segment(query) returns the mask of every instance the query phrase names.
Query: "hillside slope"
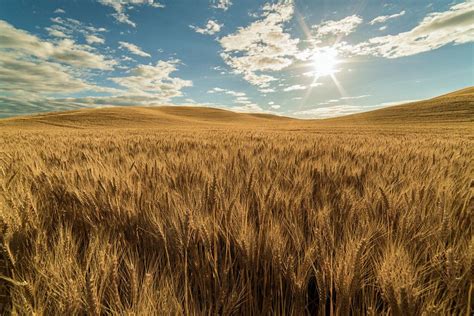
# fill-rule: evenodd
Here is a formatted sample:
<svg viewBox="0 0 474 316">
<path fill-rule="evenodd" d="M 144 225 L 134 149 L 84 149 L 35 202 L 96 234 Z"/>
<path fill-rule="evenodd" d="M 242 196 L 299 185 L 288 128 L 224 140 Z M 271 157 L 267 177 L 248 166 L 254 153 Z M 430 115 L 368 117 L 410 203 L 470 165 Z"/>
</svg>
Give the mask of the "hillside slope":
<svg viewBox="0 0 474 316">
<path fill-rule="evenodd" d="M 470 87 L 427 100 L 426 100 L 388 107 L 368 112 L 361 113 L 325 120 L 327 123 L 376 124 L 400 124 L 413 123 L 420 124 L 443 123 L 465 123 L 474 122 L 474 87 Z"/>
<path fill-rule="evenodd" d="M 205 107 L 170 106 L 148 107 L 116 107 L 85 109 L 62 112 L 55 112 L 4 119 L 0 120 L 0 128 L 31 128 L 35 129 L 60 128 L 101 128 L 105 127 L 118 128 L 172 128 L 201 127 L 206 128 L 239 126 L 240 127 L 266 127 L 282 129 L 292 129 L 322 127 L 359 125 L 374 126 L 438 125 L 467 126 L 474 122 L 474 86 L 427 100 L 383 108 L 374 111 L 321 120 L 303 120 L 267 114 L 238 113 L 221 109 Z"/>
<path fill-rule="evenodd" d="M 199 125 L 212 127 L 222 125 L 226 126 L 233 125 L 264 125 L 271 124 L 275 122 L 285 122 L 294 121 L 294 119 L 274 115 L 262 114 L 238 113 L 220 109 L 205 107 L 167 106 L 162 106 L 158 107 L 116 107 L 85 109 L 62 112 L 57 112 L 12 118 L 0 120 L 0 126 L 7 127 L 44 128 L 66 127 L 71 128 L 116 127 L 136 128 L 145 127 L 155 127 L 192 126 Z"/>
</svg>

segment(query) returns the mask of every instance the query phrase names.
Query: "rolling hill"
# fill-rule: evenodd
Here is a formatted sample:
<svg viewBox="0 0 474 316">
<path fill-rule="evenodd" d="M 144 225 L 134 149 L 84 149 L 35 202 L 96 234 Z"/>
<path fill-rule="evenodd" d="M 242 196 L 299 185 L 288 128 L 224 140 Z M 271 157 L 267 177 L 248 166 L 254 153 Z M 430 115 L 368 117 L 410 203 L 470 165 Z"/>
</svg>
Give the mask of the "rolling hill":
<svg viewBox="0 0 474 316">
<path fill-rule="evenodd" d="M 53 112 L 49 113 L 18 117 L 0 120 L 0 126 L 7 127 L 43 128 L 50 127 L 86 128 L 103 127 L 123 127 L 127 128 L 146 127 L 153 127 L 194 126 L 198 125 L 205 126 L 218 126 L 222 125 L 227 126 L 236 124 L 241 125 L 264 125 L 271 124 L 275 122 L 285 122 L 294 121 L 295 119 L 266 114 L 261 114 L 239 113 L 215 108 L 203 107 L 173 106 L 161 106 L 157 107 L 114 107 L 85 109 L 61 112 Z"/>
<path fill-rule="evenodd" d="M 0 120 L 0 127 L 7 128 L 32 128 L 37 129 L 63 127 L 80 129 L 85 128 L 121 127 L 128 128 L 152 128 L 161 127 L 165 128 L 194 126 L 209 127 L 222 127 L 241 126 L 290 128 L 326 126 L 361 125 L 401 125 L 412 124 L 421 125 L 444 124 L 471 124 L 474 120 L 474 87 L 470 87 L 427 100 L 383 108 L 377 110 L 340 117 L 321 120 L 301 120 L 268 114 L 239 113 L 215 108 L 203 107 L 171 106 L 147 107 L 116 107 L 85 109 L 61 112 L 56 112 L 11 118 Z"/>
<path fill-rule="evenodd" d="M 445 123 L 465 123 L 474 122 L 474 87 L 470 87 L 427 100 L 426 100 L 388 107 L 372 111 L 344 116 L 327 120 L 329 123 L 360 124 L 406 124 L 411 123 L 422 124 Z"/>
</svg>

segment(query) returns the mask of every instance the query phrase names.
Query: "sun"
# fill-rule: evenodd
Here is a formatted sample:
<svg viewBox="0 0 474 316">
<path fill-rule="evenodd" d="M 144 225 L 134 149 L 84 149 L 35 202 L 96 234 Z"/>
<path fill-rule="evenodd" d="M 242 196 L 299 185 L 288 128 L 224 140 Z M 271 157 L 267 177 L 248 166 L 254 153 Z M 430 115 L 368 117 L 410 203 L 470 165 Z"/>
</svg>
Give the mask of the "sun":
<svg viewBox="0 0 474 316">
<path fill-rule="evenodd" d="M 338 71 L 336 67 L 339 63 L 337 51 L 332 48 L 325 48 L 317 50 L 313 57 L 313 65 L 315 73 L 315 76 L 328 76 L 332 75 Z"/>
</svg>

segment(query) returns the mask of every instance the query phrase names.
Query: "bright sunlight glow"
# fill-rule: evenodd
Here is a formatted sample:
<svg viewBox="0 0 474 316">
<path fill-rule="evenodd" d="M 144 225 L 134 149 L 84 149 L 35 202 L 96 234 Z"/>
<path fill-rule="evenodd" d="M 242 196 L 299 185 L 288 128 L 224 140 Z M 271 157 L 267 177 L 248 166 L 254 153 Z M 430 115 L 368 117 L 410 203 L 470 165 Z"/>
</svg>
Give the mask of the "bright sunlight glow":
<svg viewBox="0 0 474 316">
<path fill-rule="evenodd" d="M 337 71 L 336 66 L 338 65 L 339 61 L 337 57 L 337 51 L 332 48 L 324 48 L 326 49 L 321 49 L 316 52 L 313 56 L 313 65 L 315 72 L 315 76 L 325 76 L 332 75 Z"/>
</svg>

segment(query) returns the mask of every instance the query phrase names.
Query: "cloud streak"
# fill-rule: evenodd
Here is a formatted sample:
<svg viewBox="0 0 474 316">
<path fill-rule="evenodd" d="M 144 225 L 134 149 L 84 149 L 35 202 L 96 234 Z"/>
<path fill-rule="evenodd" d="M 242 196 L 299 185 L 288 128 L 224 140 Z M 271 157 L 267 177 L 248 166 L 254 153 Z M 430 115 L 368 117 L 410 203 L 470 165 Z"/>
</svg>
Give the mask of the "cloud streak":
<svg viewBox="0 0 474 316">
<path fill-rule="evenodd" d="M 317 108 L 299 111 L 293 113 L 294 115 L 299 117 L 314 118 L 328 118 L 346 115 L 352 114 L 363 111 L 364 107 L 360 106 L 350 105 L 336 105 L 334 106 Z"/>
<path fill-rule="evenodd" d="M 97 0 L 100 4 L 111 7 L 116 12 L 111 15 L 120 23 L 127 24 L 133 27 L 136 27 L 136 24 L 130 20 L 129 15 L 125 12 L 133 7 L 131 6 L 136 6 L 147 5 L 156 8 L 165 8 L 162 4 L 153 0 Z"/>
<path fill-rule="evenodd" d="M 396 35 L 390 35 L 372 38 L 349 49 L 360 55 L 371 55 L 389 58 L 398 58 L 417 54 L 437 49 L 448 44 L 462 44 L 474 41 L 474 23 L 471 22 L 474 15 L 474 2 L 470 1 L 452 6 L 448 11 L 432 13 L 427 16 L 414 28 L 406 32 L 403 32 Z"/>
<path fill-rule="evenodd" d="M 302 85 L 296 84 L 298 85 L 293 85 L 283 89 L 283 91 L 288 92 L 302 90 L 306 90 L 307 88 L 307 87 Z"/>
<path fill-rule="evenodd" d="M 196 32 L 202 34 L 212 35 L 217 33 L 220 32 L 221 28 L 224 25 L 212 20 L 208 20 L 207 24 L 203 27 L 201 28 L 191 25 L 190 24 L 190 28 L 194 30 Z"/>
<path fill-rule="evenodd" d="M 347 17 L 340 20 L 331 20 L 325 21 L 317 25 L 314 25 L 312 28 L 316 38 L 323 38 L 329 36 L 333 37 L 342 36 L 346 36 L 354 32 L 359 25 L 364 21 L 360 16 L 352 15 Z"/>
<path fill-rule="evenodd" d="M 220 9 L 224 11 L 227 11 L 230 7 L 232 4 L 233 3 L 229 0 L 212 0 L 212 5 L 211 5 L 213 8 Z"/>
<path fill-rule="evenodd" d="M 372 25 L 379 23 L 383 23 L 391 19 L 397 18 L 402 16 L 405 15 L 406 11 L 404 10 L 399 13 L 391 15 L 379 16 L 370 21 L 369 24 Z"/>
<path fill-rule="evenodd" d="M 122 41 L 119 41 L 119 46 L 120 48 L 128 50 L 131 53 L 138 56 L 145 57 L 151 57 L 151 55 L 143 51 L 141 48 L 134 44 Z"/>
</svg>

